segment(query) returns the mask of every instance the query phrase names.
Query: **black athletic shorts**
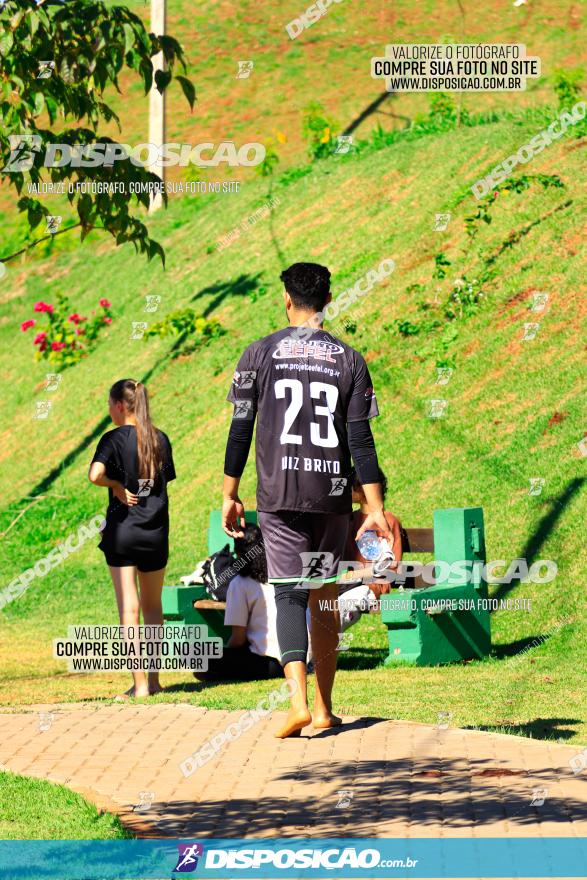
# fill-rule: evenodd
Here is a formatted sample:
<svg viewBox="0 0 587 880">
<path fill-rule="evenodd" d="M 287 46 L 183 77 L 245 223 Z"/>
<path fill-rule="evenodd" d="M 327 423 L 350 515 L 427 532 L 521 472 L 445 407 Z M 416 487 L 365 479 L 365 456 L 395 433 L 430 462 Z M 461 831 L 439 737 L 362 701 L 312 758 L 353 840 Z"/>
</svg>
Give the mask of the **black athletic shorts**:
<svg viewBox="0 0 587 880">
<path fill-rule="evenodd" d="M 348 514 L 317 513 L 292 511 L 264 512 L 258 511 L 258 521 L 262 532 L 266 555 L 269 581 L 275 584 L 298 581 L 300 577 L 336 579 L 339 563 L 344 557 L 350 518 Z"/>
<path fill-rule="evenodd" d="M 130 553 L 124 556 L 113 553 L 100 547 L 104 553 L 107 565 L 114 567 L 120 567 L 135 566 L 141 572 L 150 572 L 157 571 L 166 567 L 168 559 L 168 554 L 157 552 L 151 553 L 147 552 L 137 553 Z"/>
</svg>

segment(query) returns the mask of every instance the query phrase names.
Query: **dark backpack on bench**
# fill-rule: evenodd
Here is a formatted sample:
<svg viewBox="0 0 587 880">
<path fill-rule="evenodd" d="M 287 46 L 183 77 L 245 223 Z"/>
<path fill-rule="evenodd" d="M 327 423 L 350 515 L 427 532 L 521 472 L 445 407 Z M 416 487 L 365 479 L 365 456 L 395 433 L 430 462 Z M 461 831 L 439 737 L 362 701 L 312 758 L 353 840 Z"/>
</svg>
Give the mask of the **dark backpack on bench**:
<svg viewBox="0 0 587 880">
<path fill-rule="evenodd" d="M 211 555 L 204 563 L 202 577 L 206 591 L 213 600 L 225 602 L 227 597 L 228 588 L 232 580 L 238 573 L 238 569 L 235 568 L 236 557 L 229 549 L 229 545 L 226 543 L 225 547 Z"/>
</svg>

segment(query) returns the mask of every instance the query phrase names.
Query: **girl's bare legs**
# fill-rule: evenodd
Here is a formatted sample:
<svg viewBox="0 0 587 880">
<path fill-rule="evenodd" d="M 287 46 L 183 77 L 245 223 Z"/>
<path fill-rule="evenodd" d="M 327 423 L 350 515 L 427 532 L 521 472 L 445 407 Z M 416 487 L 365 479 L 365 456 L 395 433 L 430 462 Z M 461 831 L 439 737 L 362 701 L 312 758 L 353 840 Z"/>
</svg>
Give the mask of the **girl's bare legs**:
<svg viewBox="0 0 587 880">
<path fill-rule="evenodd" d="M 162 603 L 161 599 L 165 568 L 150 572 L 137 572 L 140 586 L 140 603 L 143 615 L 143 621 L 145 625 L 163 625 Z M 150 695 L 162 691 L 158 672 L 148 672 L 148 689 Z"/>
<path fill-rule="evenodd" d="M 133 566 L 115 567 L 109 566 L 111 577 L 114 585 L 119 614 L 120 624 L 124 626 L 133 626 L 138 627 L 140 620 L 139 616 L 140 606 L 136 582 L 137 569 Z M 141 697 L 149 696 L 149 688 L 144 671 L 132 671 L 134 686 L 126 693 L 130 696 Z"/>
</svg>

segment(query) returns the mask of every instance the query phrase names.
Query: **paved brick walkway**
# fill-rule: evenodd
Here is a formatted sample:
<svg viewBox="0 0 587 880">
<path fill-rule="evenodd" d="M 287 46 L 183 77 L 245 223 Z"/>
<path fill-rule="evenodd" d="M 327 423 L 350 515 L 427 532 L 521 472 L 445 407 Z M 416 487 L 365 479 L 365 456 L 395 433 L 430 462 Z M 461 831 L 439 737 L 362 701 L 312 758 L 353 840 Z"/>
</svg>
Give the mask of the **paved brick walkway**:
<svg viewBox="0 0 587 880">
<path fill-rule="evenodd" d="M 587 836 L 587 770 L 575 777 L 567 762 L 580 748 L 502 735 L 376 719 L 347 719 L 339 731 L 310 732 L 298 739 L 279 741 L 270 735 L 278 716 L 258 722 L 187 779 L 182 775 L 178 764 L 242 714 L 173 704 L 137 705 L 52 705 L 0 711 L 0 762 L 10 770 L 68 785 L 103 807 L 118 813 L 125 824 L 141 836 L 172 837 L 379 836 L 383 837 L 554 836 Z M 537 790 L 547 788 L 544 805 L 530 805 Z M 341 791 L 346 792 L 351 804 L 340 808 Z M 42 717 L 41 712 L 53 713 L 52 719 Z"/>
</svg>

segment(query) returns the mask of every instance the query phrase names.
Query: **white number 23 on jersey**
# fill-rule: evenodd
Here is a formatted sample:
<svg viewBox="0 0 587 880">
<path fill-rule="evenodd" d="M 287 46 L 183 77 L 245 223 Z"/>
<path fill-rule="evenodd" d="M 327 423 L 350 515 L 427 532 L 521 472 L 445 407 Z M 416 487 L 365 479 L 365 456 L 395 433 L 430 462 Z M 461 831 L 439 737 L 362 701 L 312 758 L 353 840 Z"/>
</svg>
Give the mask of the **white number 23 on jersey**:
<svg viewBox="0 0 587 880">
<path fill-rule="evenodd" d="M 336 385 L 315 381 L 309 383 L 310 397 L 314 400 L 319 400 L 323 392 L 326 398 L 326 405 L 314 405 L 314 413 L 316 417 L 321 416 L 326 418 L 326 422 L 311 421 L 310 426 L 310 437 L 312 444 L 322 447 L 332 448 L 338 446 L 339 442 L 334 426 L 333 416 L 338 400 L 339 391 Z M 280 438 L 281 444 L 302 444 L 302 435 L 289 432 L 300 412 L 303 404 L 304 386 L 300 380 L 294 379 L 280 379 L 274 384 L 276 399 L 286 399 L 286 389 L 290 389 L 291 395 L 291 400 L 284 414 L 284 423 Z M 322 436 L 321 431 L 326 426 L 326 436 Z"/>
</svg>

